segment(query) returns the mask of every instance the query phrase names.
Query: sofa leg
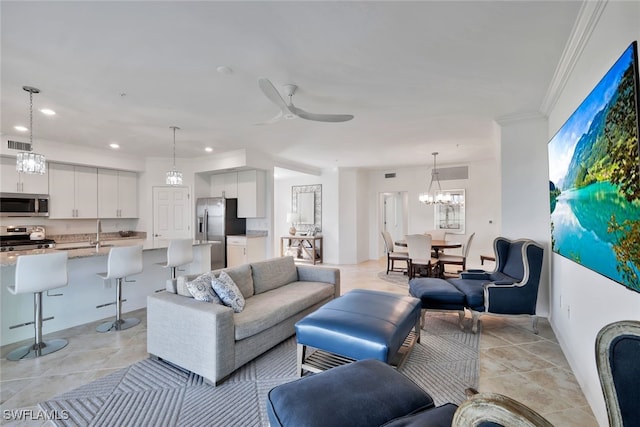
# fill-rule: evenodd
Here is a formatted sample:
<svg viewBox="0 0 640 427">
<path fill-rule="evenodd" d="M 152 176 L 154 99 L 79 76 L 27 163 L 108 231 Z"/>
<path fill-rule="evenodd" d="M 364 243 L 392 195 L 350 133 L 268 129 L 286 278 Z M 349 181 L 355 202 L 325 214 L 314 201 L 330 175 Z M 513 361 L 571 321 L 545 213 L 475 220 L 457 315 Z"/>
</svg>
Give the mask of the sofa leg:
<svg viewBox="0 0 640 427">
<path fill-rule="evenodd" d="M 534 334 L 538 335 L 538 330 L 537 326 L 538 322 L 538 319 L 536 315 L 532 315 L 531 317 L 532 323 L 532 327 Z"/>
</svg>

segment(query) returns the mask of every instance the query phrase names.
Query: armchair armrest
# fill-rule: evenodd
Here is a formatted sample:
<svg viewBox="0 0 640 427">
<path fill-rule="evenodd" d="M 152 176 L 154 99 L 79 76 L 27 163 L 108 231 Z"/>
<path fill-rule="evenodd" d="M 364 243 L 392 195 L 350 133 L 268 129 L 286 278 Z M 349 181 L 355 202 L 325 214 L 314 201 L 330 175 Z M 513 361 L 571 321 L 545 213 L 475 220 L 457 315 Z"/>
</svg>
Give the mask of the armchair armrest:
<svg viewBox="0 0 640 427">
<path fill-rule="evenodd" d="M 481 280 L 490 280 L 490 274 L 487 272 L 483 270 L 468 270 L 461 273 L 460 276 L 462 279 Z"/>
<path fill-rule="evenodd" d="M 503 280 L 500 280 L 489 283 L 497 286 L 510 286 L 514 285 L 514 282 L 512 281 Z"/>
</svg>

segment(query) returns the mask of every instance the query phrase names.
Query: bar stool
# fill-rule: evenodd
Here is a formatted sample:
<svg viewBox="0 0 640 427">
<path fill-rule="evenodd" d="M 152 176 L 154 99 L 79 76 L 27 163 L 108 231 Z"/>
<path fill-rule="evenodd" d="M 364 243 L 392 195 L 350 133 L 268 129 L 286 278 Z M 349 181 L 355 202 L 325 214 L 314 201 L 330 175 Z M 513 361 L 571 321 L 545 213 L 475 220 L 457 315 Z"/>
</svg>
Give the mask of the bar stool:
<svg viewBox="0 0 640 427">
<path fill-rule="evenodd" d="M 113 330 L 123 330 L 128 329 L 140 323 L 140 320 L 136 318 L 122 319 L 122 302 L 127 300 L 122 300 L 122 282 L 127 276 L 143 272 L 142 245 L 135 246 L 115 247 L 110 249 L 108 257 L 106 273 L 98 273 L 97 275 L 105 280 L 112 279 L 116 279 L 116 299 L 115 303 L 109 303 L 95 306 L 99 308 L 114 304 L 116 305 L 116 319 L 112 322 L 106 322 L 100 325 L 95 329 L 99 332 L 107 332 Z"/>
<path fill-rule="evenodd" d="M 67 251 L 56 253 L 18 256 L 15 274 L 15 285 L 6 287 L 13 294 L 34 293 L 34 321 L 10 327 L 11 330 L 16 327 L 25 326 L 33 323 L 35 331 L 35 337 L 34 344 L 23 346 L 9 353 L 7 359 L 13 361 L 24 359 L 30 359 L 53 353 L 65 347 L 68 342 L 62 339 L 42 341 L 42 331 L 43 321 L 53 319 L 53 316 L 43 320 L 42 299 L 42 292 L 52 289 L 67 286 L 68 281 L 67 266 Z"/>
<path fill-rule="evenodd" d="M 169 241 L 169 244 L 167 250 L 167 263 L 162 265 L 166 268 L 171 268 L 171 279 L 176 279 L 176 273 L 179 266 L 188 264 L 193 261 L 193 239 L 174 239 Z"/>
</svg>

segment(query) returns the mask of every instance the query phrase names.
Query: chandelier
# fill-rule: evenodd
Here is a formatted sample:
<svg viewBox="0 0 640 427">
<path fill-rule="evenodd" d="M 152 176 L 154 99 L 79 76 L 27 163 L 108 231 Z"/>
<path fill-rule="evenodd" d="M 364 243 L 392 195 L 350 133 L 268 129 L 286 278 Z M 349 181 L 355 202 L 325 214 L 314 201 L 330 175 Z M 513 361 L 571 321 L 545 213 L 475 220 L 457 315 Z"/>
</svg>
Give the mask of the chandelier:
<svg viewBox="0 0 640 427">
<path fill-rule="evenodd" d="M 182 173 L 176 170 L 175 157 L 175 151 L 176 143 L 175 136 L 176 130 L 179 130 L 180 128 L 176 126 L 170 126 L 171 129 L 173 129 L 173 166 L 172 170 L 166 173 L 166 184 L 171 185 L 182 185 L 183 182 Z"/>
<path fill-rule="evenodd" d="M 430 205 L 435 204 L 443 204 L 447 205 L 453 202 L 451 194 L 442 191 L 440 181 L 438 175 L 438 171 L 436 167 L 436 158 L 439 152 L 433 152 L 433 168 L 431 174 L 431 180 L 427 191 L 425 194 L 424 192 L 419 194 L 419 201 L 424 204 Z M 432 191 L 434 180 L 437 184 L 437 190 Z"/>
<path fill-rule="evenodd" d="M 42 175 L 46 173 L 46 162 L 44 156 L 36 153 L 24 151 L 17 154 L 16 161 L 16 169 L 19 173 L 34 174 L 38 174 Z M 41 91 L 35 87 L 23 86 L 23 90 L 29 92 L 30 106 L 29 124 L 30 136 L 29 143 L 30 141 L 30 148 L 32 151 L 33 143 L 33 94 Z"/>
</svg>

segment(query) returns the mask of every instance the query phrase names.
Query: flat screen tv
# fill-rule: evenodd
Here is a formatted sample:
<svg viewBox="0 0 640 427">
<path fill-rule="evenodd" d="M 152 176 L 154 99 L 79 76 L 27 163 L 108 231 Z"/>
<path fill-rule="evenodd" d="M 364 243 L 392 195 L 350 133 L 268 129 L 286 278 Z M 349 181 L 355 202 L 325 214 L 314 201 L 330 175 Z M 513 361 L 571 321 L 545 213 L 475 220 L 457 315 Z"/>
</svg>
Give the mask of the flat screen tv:
<svg viewBox="0 0 640 427">
<path fill-rule="evenodd" d="M 638 120 L 640 91 L 639 86 L 637 42 L 634 41 L 626 50 L 554 136 L 548 144 L 551 217 L 551 245 L 554 252 L 616 281 L 640 293 L 640 165 L 639 144 L 640 126 Z"/>
</svg>

